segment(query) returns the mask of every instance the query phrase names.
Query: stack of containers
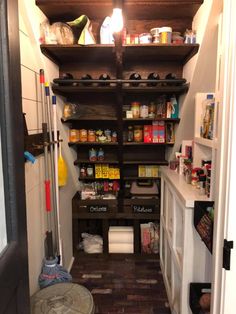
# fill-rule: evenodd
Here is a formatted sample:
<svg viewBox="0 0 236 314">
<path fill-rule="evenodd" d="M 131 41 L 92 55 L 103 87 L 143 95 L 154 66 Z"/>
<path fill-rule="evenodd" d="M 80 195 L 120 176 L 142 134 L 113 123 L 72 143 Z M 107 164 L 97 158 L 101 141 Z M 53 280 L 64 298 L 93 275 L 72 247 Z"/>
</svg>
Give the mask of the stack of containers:
<svg viewBox="0 0 236 314">
<path fill-rule="evenodd" d="M 109 229 L 108 235 L 108 239 L 109 253 L 134 253 L 134 244 L 133 246 L 134 238 L 133 227 L 131 226 L 110 226 Z"/>
</svg>

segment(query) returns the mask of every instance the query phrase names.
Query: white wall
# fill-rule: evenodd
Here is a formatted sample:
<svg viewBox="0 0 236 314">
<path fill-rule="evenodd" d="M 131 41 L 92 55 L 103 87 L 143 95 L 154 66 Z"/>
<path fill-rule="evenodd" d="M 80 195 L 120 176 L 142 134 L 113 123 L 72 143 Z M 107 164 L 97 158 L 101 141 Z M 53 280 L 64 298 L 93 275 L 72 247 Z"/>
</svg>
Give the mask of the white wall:
<svg viewBox="0 0 236 314">
<path fill-rule="evenodd" d="M 189 90 L 186 96 L 180 97 L 180 116 L 181 120 L 176 129 L 176 142 L 170 155 L 172 159 L 175 151 L 178 151 L 182 140 L 192 140 L 194 135 L 194 107 L 195 101 L 194 97 L 197 92 L 205 92 L 214 91 L 215 85 L 216 72 L 217 40 L 218 18 L 220 12 L 221 0 L 205 0 L 203 4 L 198 11 L 193 21 L 193 27 L 197 32 L 198 43 L 200 44 L 199 52 L 184 66 L 183 72 L 183 76 L 190 84 Z"/>
<path fill-rule="evenodd" d="M 22 98 L 23 110 L 26 114 L 26 120 L 29 134 L 40 133 L 42 120 L 39 79 L 39 69 L 43 68 L 45 71 L 46 80 L 50 82 L 54 78 L 59 77 L 58 67 L 41 54 L 38 41 L 39 37 L 39 23 L 46 18 L 35 5 L 35 0 L 19 0 L 19 16 L 20 24 L 19 28 L 20 38 L 21 67 L 22 87 Z M 27 162 L 25 166 L 26 188 L 27 218 L 29 267 L 30 293 L 31 295 L 38 290 L 38 277 L 41 271 L 42 261 L 44 257 L 44 246 L 45 232 L 47 229 L 45 215 L 44 186 L 44 158 L 42 154 L 34 164 Z M 63 106 L 63 101 L 57 98 L 58 106 L 58 127 L 63 140 L 62 149 L 63 156 L 68 166 L 68 182 L 66 187 L 60 188 L 60 208 L 61 228 L 63 247 L 63 267 L 70 268 L 73 260 L 72 245 L 72 215 L 71 200 L 77 189 L 77 177 L 75 168 L 73 164 L 75 157 L 72 150 L 68 149 L 68 141 L 67 128 L 61 124 L 60 119 Z"/>
</svg>

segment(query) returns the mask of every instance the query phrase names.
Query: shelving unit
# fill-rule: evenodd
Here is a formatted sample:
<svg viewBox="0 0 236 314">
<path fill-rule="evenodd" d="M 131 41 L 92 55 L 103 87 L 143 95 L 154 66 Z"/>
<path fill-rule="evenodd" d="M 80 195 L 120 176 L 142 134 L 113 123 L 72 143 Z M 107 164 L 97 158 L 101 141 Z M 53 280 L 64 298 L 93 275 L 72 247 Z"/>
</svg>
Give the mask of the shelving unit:
<svg viewBox="0 0 236 314">
<path fill-rule="evenodd" d="M 203 138 L 200 133 L 201 126 L 204 113 L 204 102 L 208 94 L 214 95 L 213 91 L 208 93 L 197 93 L 195 97 L 195 126 L 194 131 L 195 129 L 194 146 L 194 154 L 193 163 L 195 168 L 201 166 L 202 160 L 212 160 L 211 178 L 211 182 L 214 182 L 215 174 L 215 169 L 216 155 L 218 147 L 217 130 L 217 117 L 218 113 L 217 105 L 216 101 L 214 106 L 213 127 L 213 134 L 212 139 Z M 210 192 L 209 200 L 214 200 L 214 192 L 213 185 L 211 185 Z"/>
<path fill-rule="evenodd" d="M 161 195 L 161 207 L 160 262 L 161 267 L 172 313 L 181 314 L 187 314 L 191 313 L 191 309 L 189 305 L 190 287 L 191 282 L 211 282 L 211 271 L 209 262 L 211 259 L 211 254 L 205 247 L 204 243 L 199 240 L 199 235 L 194 227 L 194 206 L 195 202 L 206 204 L 207 197 L 198 194 L 200 193 L 191 185 L 186 183 L 184 176 L 180 175 L 167 167 L 161 167 L 162 178 Z"/>
<path fill-rule="evenodd" d="M 118 35 L 114 45 L 103 45 L 97 44 L 89 46 L 69 45 L 41 45 L 41 52 L 59 66 L 59 77 L 68 72 L 72 74 L 75 79 L 62 85 L 60 80 L 56 79 L 52 85 L 52 89 L 55 94 L 65 97 L 67 101 L 79 104 L 79 114 L 69 119 L 62 119 L 62 123 L 67 123 L 70 128 L 95 128 L 111 129 L 117 131 L 117 143 L 83 142 L 69 143 L 77 152 L 77 157 L 74 163 L 76 167 L 82 164 L 114 164 L 120 168 L 120 189 L 117 200 L 104 200 L 82 201 L 77 192 L 72 201 L 73 211 L 73 240 L 75 249 L 82 231 L 94 231 L 100 233 L 104 240 L 104 253 L 108 253 L 108 240 L 107 236 L 109 225 L 116 224 L 134 225 L 134 252 L 140 254 L 140 221 L 155 221 L 160 219 L 159 207 L 160 199 L 146 200 L 133 200 L 126 195 L 125 182 L 144 178 L 138 176 L 138 165 L 167 165 L 169 161 L 165 159 L 166 148 L 174 145 L 167 143 L 148 143 L 126 142 L 123 138 L 123 131 L 130 125 L 151 125 L 153 121 L 172 122 L 176 128 L 181 119 L 162 118 L 154 119 L 128 119 L 124 117 L 124 107 L 132 101 L 152 100 L 163 94 L 169 97 L 174 94 L 178 96 L 187 93 L 189 85 L 182 77 L 182 69 L 184 64 L 197 53 L 199 48 L 199 44 L 155 44 L 121 45 L 121 39 Z M 152 27 L 169 25 L 176 31 L 184 32 L 187 28 L 191 28 L 192 19 L 203 0 L 179 1 L 167 0 L 161 1 L 121 0 L 126 18 L 126 26 L 130 33 L 141 33 L 148 32 Z M 78 17 L 82 14 L 86 14 L 91 20 L 96 40 L 99 42 L 99 28 L 103 19 L 112 12 L 113 0 L 104 0 L 95 2 L 87 1 L 37 0 L 36 3 L 51 22 L 58 21 L 68 21 Z M 105 161 L 90 162 L 88 158 L 88 150 L 92 147 L 97 148 L 102 147 L 105 152 Z M 149 73 L 156 70 L 162 79 L 156 86 L 147 86 L 147 77 Z M 137 202 L 141 205 L 154 206 L 154 213 L 135 213 L 132 206 Z M 93 205 L 107 205 L 110 212 L 88 212 L 91 201 Z M 132 72 L 140 72 L 142 79 L 137 87 L 132 86 L 129 77 Z M 107 73 L 112 79 L 105 82 L 111 86 L 101 86 L 99 79 L 101 73 Z M 90 86 L 86 86 L 80 79 L 84 73 L 89 73 L 93 79 Z M 175 81 L 164 80 L 165 76 L 171 72 L 175 73 L 179 79 Z M 160 188 L 160 178 L 148 177 L 146 179 L 155 181 Z M 91 180 L 92 178 L 83 177 L 83 180 Z M 100 226 L 95 226 L 98 218 Z M 176 282 L 176 290 L 178 286 Z"/>
</svg>

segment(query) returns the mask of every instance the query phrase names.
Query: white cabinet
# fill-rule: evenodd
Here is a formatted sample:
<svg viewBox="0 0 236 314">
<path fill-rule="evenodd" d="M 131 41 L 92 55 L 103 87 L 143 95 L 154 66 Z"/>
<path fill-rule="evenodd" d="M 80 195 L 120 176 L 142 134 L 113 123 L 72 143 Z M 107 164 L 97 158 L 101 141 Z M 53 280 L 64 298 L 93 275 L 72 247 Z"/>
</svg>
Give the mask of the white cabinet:
<svg viewBox="0 0 236 314">
<path fill-rule="evenodd" d="M 199 195 L 199 192 L 190 185 L 185 182 L 184 177 L 171 170 L 167 167 L 161 167 L 162 182 L 161 215 L 160 240 L 160 262 L 171 310 L 173 314 L 188 314 L 192 313 L 189 306 L 189 286 L 190 282 L 207 282 L 211 281 L 210 275 L 212 271 L 208 268 L 211 262 L 211 255 L 206 248 L 200 239 L 193 225 L 193 209 L 195 200 L 202 201 L 207 200 L 207 197 Z"/>
</svg>

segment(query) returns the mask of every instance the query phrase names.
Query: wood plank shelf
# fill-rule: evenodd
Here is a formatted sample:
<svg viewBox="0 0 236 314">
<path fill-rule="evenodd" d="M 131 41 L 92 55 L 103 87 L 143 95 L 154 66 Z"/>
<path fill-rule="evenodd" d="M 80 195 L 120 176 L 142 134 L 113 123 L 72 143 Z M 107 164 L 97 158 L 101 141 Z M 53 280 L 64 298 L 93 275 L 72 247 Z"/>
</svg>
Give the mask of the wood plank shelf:
<svg viewBox="0 0 236 314">
<path fill-rule="evenodd" d="M 80 116 L 82 117 L 76 116 L 72 116 L 72 117 L 65 119 L 66 118 L 61 118 L 61 122 L 64 123 L 72 123 L 76 121 L 93 121 L 95 122 L 99 120 L 100 121 L 115 121 L 113 122 L 117 121 L 117 118 L 115 117 L 106 117 L 102 116 L 98 118 L 99 117 L 92 117 L 86 116 L 88 117 L 82 116 L 84 117 Z"/>
<path fill-rule="evenodd" d="M 81 46 L 77 44 L 73 45 L 42 44 L 40 47 L 42 53 L 46 56 L 52 61 L 59 65 L 61 65 L 70 62 L 75 62 L 79 63 L 88 62 L 100 62 L 106 60 L 106 62 L 115 62 L 114 45 L 106 45 L 98 44 L 85 46 Z"/>
<path fill-rule="evenodd" d="M 123 179 L 126 180 L 160 180 L 160 177 L 147 177 L 131 176 L 124 176 Z"/>
<path fill-rule="evenodd" d="M 125 93 L 155 93 L 180 94 L 187 93 L 189 88 L 189 84 L 177 85 L 176 85 L 172 84 L 174 85 L 160 86 L 139 86 L 135 87 L 129 86 L 124 86 L 122 87 L 122 91 Z"/>
<path fill-rule="evenodd" d="M 153 214 L 147 213 L 149 214 L 131 213 L 118 213 L 120 212 L 114 213 L 87 213 L 73 212 L 73 218 L 80 219 L 121 219 L 140 220 L 157 220 L 161 217 L 160 216 L 159 214 Z"/>
<path fill-rule="evenodd" d="M 152 61 L 176 61 L 184 64 L 198 52 L 199 46 L 198 44 L 137 44 L 135 45 L 124 45 L 123 47 L 124 63 L 136 61 L 142 62 L 152 59 Z M 64 45 L 42 44 L 40 47 L 43 54 L 51 60 L 59 65 L 71 62 L 83 63 L 84 62 L 100 62 L 105 60 L 108 62 L 115 61 L 114 45 L 104 45 L 98 44 L 86 46 L 72 45 Z"/>
<path fill-rule="evenodd" d="M 124 159 L 123 164 L 128 165 L 134 165 L 138 164 L 147 165 L 168 165 L 169 163 L 168 161 L 164 160 L 125 160 Z"/>
<path fill-rule="evenodd" d="M 198 44 L 138 44 L 134 45 L 125 45 L 124 58 L 124 63 L 137 61 L 141 62 L 150 60 L 155 61 L 176 61 L 184 64 L 190 59 L 198 52 L 199 46 Z"/>
<path fill-rule="evenodd" d="M 77 145 L 78 146 L 118 146 L 118 142 L 69 142 L 68 145 L 71 146 Z"/>
<path fill-rule="evenodd" d="M 140 122 L 157 121 L 162 121 L 178 123 L 180 122 L 180 119 L 178 118 L 123 118 L 123 121 L 126 122 Z"/>
<path fill-rule="evenodd" d="M 113 181 L 116 180 L 121 180 L 119 179 L 102 178 L 97 178 L 94 176 L 87 176 L 81 177 L 80 175 L 79 180 L 83 181 L 81 180 L 88 181 L 105 181 L 109 180 L 107 181 L 111 180 Z"/>
<path fill-rule="evenodd" d="M 117 160 L 113 160 L 109 159 L 100 161 L 99 160 L 95 161 L 90 161 L 87 159 L 78 159 L 74 161 L 74 165 L 87 164 L 117 164 L 120 162 Z"/>
<path fill-rule="evenodd" d="M 116 91 L 116 86 L 72 86 L 66 85 L 68 86 L 63 86 L 56 84 L 52 84 L 52 90 L 54 94 L 60 95 L 65 97 L 69 94 L 71 95 L 81 93 L 115 93 Z"/>
<path fill-rule="evenodd" d="M 157 146 L 161 145 L 159 146 L 168 145 L 174 145 L 174 143 L 153 143 L 137 142 L 124 142 L 123 145 L 126 146 L 142 146 L 140 145 L 147 146 Z"/>
</svg>

